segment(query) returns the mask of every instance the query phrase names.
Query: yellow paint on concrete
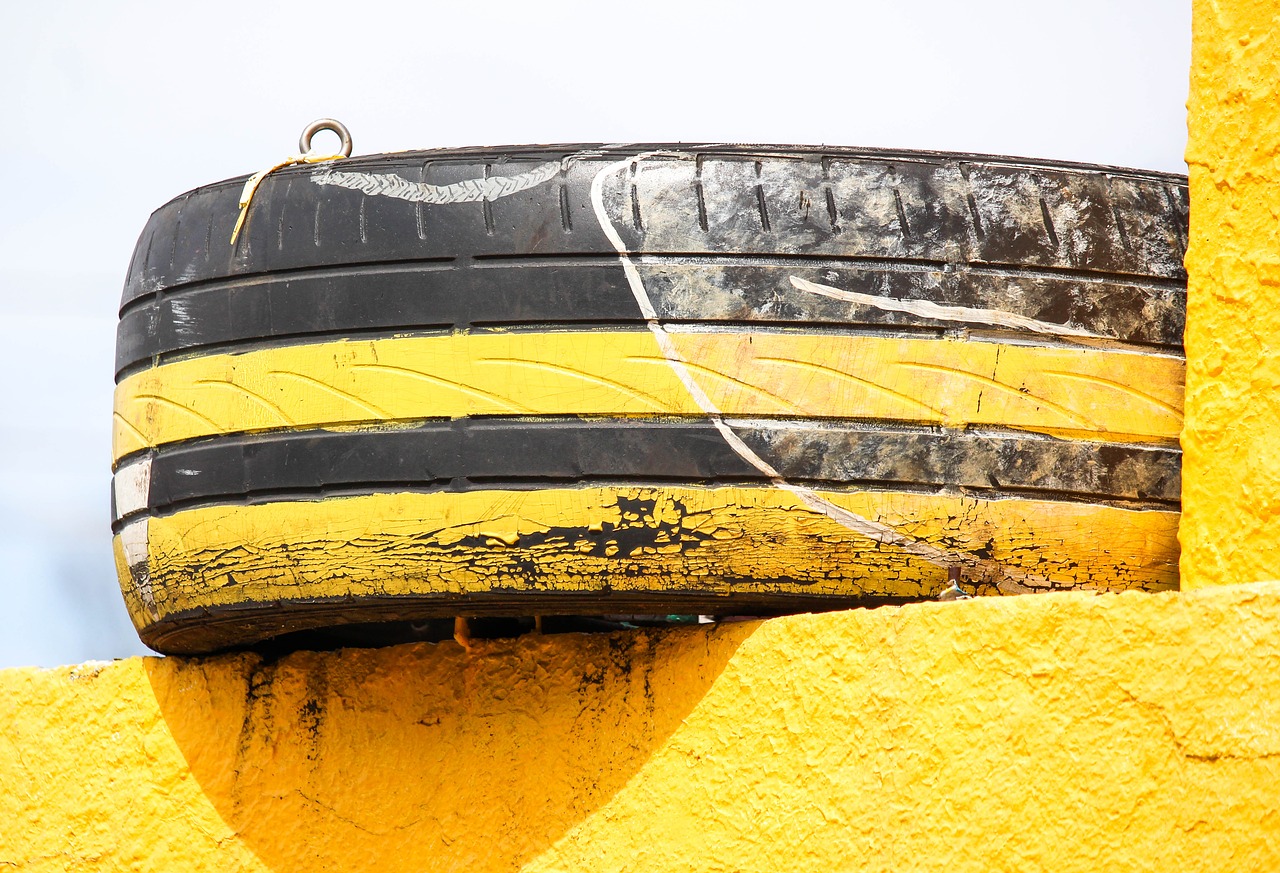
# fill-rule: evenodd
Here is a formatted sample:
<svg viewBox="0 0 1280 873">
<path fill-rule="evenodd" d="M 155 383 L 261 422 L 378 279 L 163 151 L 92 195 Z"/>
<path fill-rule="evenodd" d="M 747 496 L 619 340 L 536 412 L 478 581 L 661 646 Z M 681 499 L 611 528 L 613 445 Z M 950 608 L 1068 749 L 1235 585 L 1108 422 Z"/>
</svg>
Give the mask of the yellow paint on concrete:
<svg viewBox="0 0 1280 873">
<path fill-rule="evenodd" d="M 25 871 L 339 871 L 620 871 L 974 871 L 1269 871 L 1280 869 L 1280 595 L 1280 583 L 1178 593 L 993 598 L 664 631 L 479 641 L 470 655 L 451 643 L 290 655 L 273 661 L 248 654 L 206 659 L 142 659 L 56 670 L 0 670 L 0 867 Z"/>
<path fill-rule="evenodd" d="M 652 591 L 773 592 L 799 594 L 927 596 L 946 587 L 947 568 L 866 537 L 804 505 L 793 493 L 772 487 L 601 487 L 514 491 L 386 493 L 337 499 L 203 507 L 147 520 L 148 597 L 126 582 L 126 598 L 137 626 L 193 609 L 308 599 L 505 591 L 590 593 Z M 1003 569 L 1018 583 L 1033 588 L 1161 589 L 1177 586 L 1177 512 L 1019 499 L 990 500 L 946 494 L 823 491 L 820 495 L 835 505 L 939 549 L 982 558 L 980 566 L 966 569 L 966 584 L 994 594 Z M 119 536 L 115 549 L 122 581 L 130 579 Z M 617 536 L 589 537 L 591 532 L 614 531 Z"/>
<path fill-rule="evenodd" d="M 575 332 L 453 335 L 323 343 L 192 358 L 137 373 L 123 380 L 116 390 L 114 457 L 173 441 L 223 433 L 402 421 L 473 415 L 626 415 L 703 414 L 648 332 Z M 1184 362 L 1175 357 L 1091 348 L 1053 348 L 980 342 L 785 333 L 684 333 L 671 335 L 692 376 L 719 410 L 730 415 L 882 419 L 949 426 L 994 425 L 1071 437 L 1132 442 L 1173 441 L 1180 430 Z"/>
<path fill-rule="evenodd" d="M 1183 437 L 1182 585 L 1187 588 L 1280 577 L 1280 236 L 1280 162 L 1277 158 L 1280 128 L 1280 10 L 1273 0 L 1195 0 L 1193 54 L 1189 108 L 1190 134 L 1187 153 L 1191 201 L 1191 233 L 1187 261 L 1189 288 L 1187 332 L 1187 419 Z"/>
</svg>

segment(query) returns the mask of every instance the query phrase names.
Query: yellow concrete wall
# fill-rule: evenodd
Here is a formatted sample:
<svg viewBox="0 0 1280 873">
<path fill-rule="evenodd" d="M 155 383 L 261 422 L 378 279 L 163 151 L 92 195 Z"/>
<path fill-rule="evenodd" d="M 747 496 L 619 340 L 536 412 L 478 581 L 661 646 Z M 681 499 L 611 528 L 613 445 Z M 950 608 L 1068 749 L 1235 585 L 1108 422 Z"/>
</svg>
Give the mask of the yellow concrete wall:
<svg viewBox="0 0 1280 873">
<path fill-rule="evenodd" d="M 1184 588 L 1280 577 L 1280 6 L 1273 0 L 1195 0 L 1193 58 L 1189 107 L 1190 243 L 1188 255 L 1189 305 L 1186 344 L 1188 363 L 1184 448 L 1181 581 Z"/>
<path fill-rule="evenodd" d="M 919 605 L 652 633 L 524 638 L 480 643 L 470 655 L 451 643 L 290 655 L 272 663 L 249 654 L 207 659 L 139 659 L 63 670 L 0 670 L 0 866 L 20 870 L 400 871 L 916 871 L 1272 871 L 1280 869 L 1280 583 L 1165 594 L 1070 594 Z"/>
</svg>

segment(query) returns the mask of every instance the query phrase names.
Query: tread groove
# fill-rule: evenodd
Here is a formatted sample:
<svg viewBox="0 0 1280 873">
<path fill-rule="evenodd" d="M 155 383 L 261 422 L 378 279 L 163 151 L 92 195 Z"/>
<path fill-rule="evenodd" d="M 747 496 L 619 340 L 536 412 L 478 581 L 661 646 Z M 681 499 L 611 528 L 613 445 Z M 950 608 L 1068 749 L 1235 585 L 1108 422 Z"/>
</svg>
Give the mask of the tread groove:
<svg viewBox="0 0 1280 873">
<path fill-rule="evenodd" d="M 755 188 L 755 193 L 761 226 L 766 233 L 771 230 L 769 214 L 765 195 L 761 181 L 762 167 L 762 162 L 756 160 L 755 165 L 755 174 L 757 181 Z"/>
<path fill-rule="evenodd" d="M 976 239 L 980 242 L 985 242 L 985 233 L 981 216 L 978 209 L 971 179 L 969 164 L 960 161 L 958 168 L 965 185 L 965 198 Z"/>
<path fill-rule="evenodd" d="M 702 178 L 704 160 L 701 154 L 695 160 L 695 178 L 694 185 L 698 215 L 698 223 L 701 230 L 707 232 L 709 227 L 704 188 Z"/>
<path fill-rule="evenodd" d="M 422 202 L 415 202 L 415 219 L 417 235 L 420 241 L 425 241 L 427 237 L 425 222 L 424 205 Z M 432 162 L 426 160 L 421 166 L 419 170 L 419 181 L 425 184 L 427 183 L 428 171 Z"/>
<path fill-rule="evenodd" d="M 887 177 L 891 184 L 899 230 L 903 241 L 908 243 L 912 234 L 911 228 L 906 215 L 900 188 L 901 180 L 893 165 L 886 165 Z"/>
<path fill-rule="evenodd" d="M 904 241 L 909 240 L 911 236 L 911 230 L 907 218 L 899 189 L 894 187 L 893 192 L 898 220 L 901 234 Z"/>
<path fill-rule="evenodd" d="M 1055 229 L 1047 203 L 1041 196 L 1039 203 L 1045 231 L 1052 246 L 1055 249 L 1059 247 L 1059 239 Z"/>
<path fill-rule="evenodd" d="M 174 267 L 174 263 L 176 258 L 177 247 L 182 227 L 183 215 L 190 199 L 190 194 L 184 196 L 178 207 L 174 223 L 174 230 L 171 238 L 167 269 L 172 272 Z"/>
<path fill-rule="evenodd" d="M 211 253 L 211 245 L 213 228 L 215 215 L 211 210 L 206 226 L 203 247 L 203 262 L 208 263 Z"/>
<path fill-rule="evenodd" d="M 562 177 L 559 186 L 559 199 L 561 223 L 562 229 L 564 233 L 573 233 L 573 228 L 570 204 L 570 194 L 562 172 Z"/>
<path fill-rule="evenodd" d="M 1128 235 L 1123 219 L 1113 197 L 1108 196 L 1109 206 L 1122 246 L 1128 251 L 1132 251 L 1133 247 Z"/>
<path fill-rule="evenodd" d="M 633 182 L 630 186 L 630 200 L 632 224 L 635 230 L 639 231 L 643 230 L 643 226 L 640 205 L 638 197 L 637 187 Z"/>
<path fill-rule="evenodd" d="M 1167 206 L 1175 219 L 1170 223 L 1173 227 L 1181 245 L 1185 250 L 1188 243 L 1183 211 L 1179 203 L 1177 203 L 1172 189 L 1167 185 L 1161 187 Z"/>
<path fill-rule="evenodd" d="M 287 183 L 278 221 L 276 230 L 277 244 L 277 251 L 281 253 L 284 249 L 284 245 L 286 222 L 289 200 L 289 194 L 292 188 L 293 183 L 293 179 L 289 179 Z"/>
<path fill-rule="evenodd" d="M 838 234 L 841 230 L 835 196 L 831 185 L 830 172 L 831 156 L 823 155 L 819 162 L 822 170 L 824 191 L 829 227 L 832 234 Z"/>
<path fill-rule="evenodd" d="M 482 198 L 482 211 L 485 229 L 486 233 L 492 237 L 496 229 L 492 204 L 488 198 Z M 486 181 L 491 178 L 493 165 L 487 162 L 484 164 L 483 177 Z"/>
</svg>

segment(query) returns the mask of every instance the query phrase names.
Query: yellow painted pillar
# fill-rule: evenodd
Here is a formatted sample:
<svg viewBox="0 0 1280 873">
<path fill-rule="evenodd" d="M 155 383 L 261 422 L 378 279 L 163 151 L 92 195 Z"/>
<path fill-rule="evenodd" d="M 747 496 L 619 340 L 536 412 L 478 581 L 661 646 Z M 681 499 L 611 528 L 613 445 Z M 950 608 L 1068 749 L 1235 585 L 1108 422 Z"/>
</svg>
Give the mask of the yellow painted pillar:
<svg viewBox="0 0 1280 873">
<path fill-rule="evenodd" d="M 1184 588 L 1280 578 L 1280 6 L 1273 0 L 1194 0 L 1194 41 L 1189 104 L 1189 162 L 1191 205 L 1188 320 L 1186 346 L 1188 367 L 1184 451 L 1181 580 Z"/>
</svg>

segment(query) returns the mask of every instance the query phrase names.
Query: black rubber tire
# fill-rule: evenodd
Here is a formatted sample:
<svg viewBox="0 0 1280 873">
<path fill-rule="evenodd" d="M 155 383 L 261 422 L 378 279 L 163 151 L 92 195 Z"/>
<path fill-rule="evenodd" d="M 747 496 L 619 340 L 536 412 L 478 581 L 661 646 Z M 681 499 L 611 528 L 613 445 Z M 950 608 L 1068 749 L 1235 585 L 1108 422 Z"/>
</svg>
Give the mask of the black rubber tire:
<svg viewBox="0 0 1280 873">
<path fill-rule="evenodd" d="M 1109 168 L 955 154 L 747 146 L 552 146 L 400 153 L 276 171 L 260 185 L 238 243 L 229 244 L 243 178 L 197 189 L 156 210 L 141 237 L 126 279 L 118 334 L 114 520 L 121 585 L 144 642 L 166 652 L 201 652 L 313 627 L 461 614 L 754 612 L 819 608 L 935 596 L 958 567 L 965 587 L 982 593 L 1055 587 L 1156 588 L 1176 586 L 1181 350 L 1185 308 L 1186 187 L 1184 177 Z M 513 544 L 481 530 L 447 543 L 316 543 L 313 557 L 294 526 L 257 541 L 247 517 L 294 512 L 302 501 L 321 517 L 339 502 L 435 493 L 432 513 L 491 494 L 582 496 L 592 489 L 615 495 L 614 522 L 574 518 L 512 530 Z M 699 511 L 718 524 L 733 516 L 744 556 L 777 548 L 787 565 L 721 555 L 720 529 L 690 527 Z M 244 528 L 225 542 L 180 532 L 177 520 L 223 512 Z M 448 374 L 503 360 L 505 393 Z M 493 560 L 494 582 L 474 587 L 447 576 L 457 564 Z M 405 378 L 452 394 L 442 406 L 402 403 Z M 397 554 L 394 569 L 355 566 L 381 548 Z M 721 489 L 730 498 L 697 511 L 687 496 Z M 847 531 L 850 541 L 806 526 L 814 515 Z M 634 351 L 657 340 L 667 367 Z M 363 393 L 348 388 L 377 371 L 383 381 Z M 553 385 L 563 402 L 526 398 Z"/>
</svg>

